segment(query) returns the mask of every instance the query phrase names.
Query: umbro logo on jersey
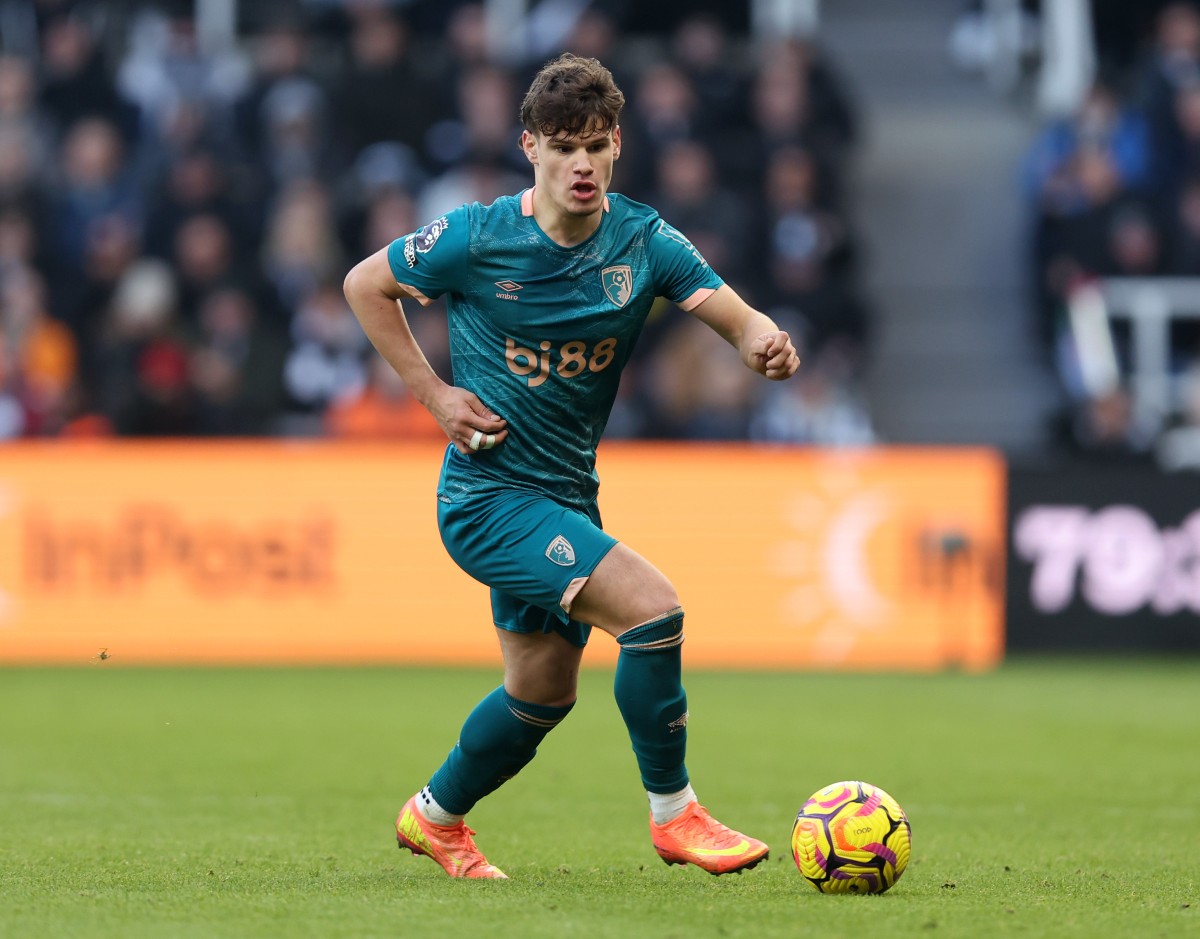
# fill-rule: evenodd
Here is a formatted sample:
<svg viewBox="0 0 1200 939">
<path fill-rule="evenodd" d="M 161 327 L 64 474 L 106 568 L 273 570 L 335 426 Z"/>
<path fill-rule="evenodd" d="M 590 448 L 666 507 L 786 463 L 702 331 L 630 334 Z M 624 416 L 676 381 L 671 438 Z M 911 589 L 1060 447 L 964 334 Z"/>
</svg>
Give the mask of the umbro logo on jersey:
<svg viewBox="0 0 1200 939">
<path fill-rule="evenodd" d="M 576 560 L 574 549 L 568 540 L 560 534 L 553 539 L 547 548 L 545 554 L 550 561 L 560 566 L 573 566 Z"/>
<path fill-rule="evenodd" d="M 504 292 L 496 293 L 497 298 L 509 300 L 517 300 L 520 298 L 516 295 L 516 291 L 523 289 L 522 286 L 514 281 L 505 279 L 494 283 L 498 287 Z"/>
</svg>

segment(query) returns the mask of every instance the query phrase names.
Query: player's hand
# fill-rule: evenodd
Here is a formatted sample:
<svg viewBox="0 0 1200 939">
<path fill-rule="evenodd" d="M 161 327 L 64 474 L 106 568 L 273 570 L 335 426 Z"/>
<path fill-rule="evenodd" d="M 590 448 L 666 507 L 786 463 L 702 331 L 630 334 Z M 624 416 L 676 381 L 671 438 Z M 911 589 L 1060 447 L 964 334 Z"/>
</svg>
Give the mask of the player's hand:
<svg viewBox="0 0 1200 939">
<path fill-rule="evenodd" d="M 751 368 L 771 380 L 784 380 L 794 375 L 800 364 L 799 356 L 787 332 L 781 330 L 760 335 L 751 343 L 747 363 Z"/>
<path fill-rule="evenodd" d="M 507 437 L 506 422 L 480 401 L 473 392 L 447 384 L 430 409 L 457 450 L 464 455 L 470 455 L 499 446 Z"/>
</svg>

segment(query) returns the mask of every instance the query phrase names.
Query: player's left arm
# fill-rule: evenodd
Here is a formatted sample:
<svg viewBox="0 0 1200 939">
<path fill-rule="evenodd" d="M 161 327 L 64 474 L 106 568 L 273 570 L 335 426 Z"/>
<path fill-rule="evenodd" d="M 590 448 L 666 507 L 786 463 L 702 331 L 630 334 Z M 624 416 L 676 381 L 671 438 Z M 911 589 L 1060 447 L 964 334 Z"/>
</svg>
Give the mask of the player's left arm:
<svg viewBox="0 0 1200 939">
<path fill-rule="evenodd" d="M 726 283 L 688 312 L 710 327 L 737 349 L 746 366 L 772 380 L 784 380 L 794 375 L 799 366 L 799 356 L 787 332 L 780 329 L 772 319 L 749 305 Z"/>
</svg>

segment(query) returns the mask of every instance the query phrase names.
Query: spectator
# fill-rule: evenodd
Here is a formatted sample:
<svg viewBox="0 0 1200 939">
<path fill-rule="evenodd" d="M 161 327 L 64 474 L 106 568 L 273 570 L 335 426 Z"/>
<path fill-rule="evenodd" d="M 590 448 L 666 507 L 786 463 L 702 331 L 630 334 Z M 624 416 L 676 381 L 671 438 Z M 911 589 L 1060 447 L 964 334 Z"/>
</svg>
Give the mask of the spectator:
<svg viewBox="0 0 1200 939">
<path fill-rule="evenodd" d="M 432 125 L 426 139 L 426 154 L 430 165 L 440 172 L 456 169 L 468 162 L 493 166 L 500 171 L 506 169 L 524 175 L 527 164 L 517 145 L 521 130 L 517 117 L 519 104 L 513 76 L 508 70 L 492 65 L 478 65 L 460 75 L 456 97 L 457 115 Z"/>
<path fill-rule="evenodd" d="M 1108 246 L 1106 266 L 1099 272 L 1105 276 L 1150 277 L 1166 274 L 1165 250 L 1160 226 L 1147 209 L 1135 205 L 1115 214 L 1111 220 L 1108 232 Z"/>
<path fill-rule="evenodd" d="M 691 83 L 703 111 L 714 125 L 726 131 L 745 128 L 748 93 L 745 71 L 739 64 L 728 33 L 718 18 L 709 13 L 701 12 L 689 15 L 680 22 L 671 39 L 671 49 L 674 59 Z"/>
<path fill-rule="evenodd" d="M 1163 141 L 1158 155 L 1157 196 L 1168 205 L 1177 201 L 1182 187 L 1187 178 L 1200 171 L 1200 85 L 1180 88 L 1174 99 L 1172 132 L 1167 140 Z"/>
<path fill-rule="evenodd" d="M 1124 189 L 1138 189 L 1148 184 L 1151 160 L 1150 139 L 1146 123 L 1140 116 L 1122 104 L 1113 88 L 1105 83 L 1096 83 L 1090 90 L 1078 111 L 1070 117 L 1053 122 L 1040 133 L 1024 157 L 1022 169 L 1025 189 L 1031 202 L 1042 211 L 1057 214 L 1069 214 L 1076 207 L 1078 198 L 1077 183 L 1074 177 L 1075 159 L 1082 150 L 1098 150 L 1107 154 L 1115 167 L 1119 184 Z"/>
<path fill-rule="evenodd" d="M 370 350 L 370 345 L 345 301 L 339 283 L 329 282 L 321 285 L 304 299 L 292 321 L 290 350 L 287 354 L 283 374 L 288 400 L 283 428 L 287 433 L 300 436 L 318 435 L 324 431 L 324 415 L 333 402 L 359 395 L 367 383 L 366 364 Z"/>
<path fill-rule="evenodd" d="M 179 138 L 179 123 L 198 121 L 213 128 L 217 135 L 224 137 L 233 132 L 232 110 L 235 101 L 243 95 L 250 79 L 250 68 L 244 57 L 231 50 L 212 51 L 201 48 L 193 16 L 178 8 L 164 12 L 143 9 L 135 18 L 129 36 L 128 50 L 118 69 L 116 83 L 123 98 L 137 105 L 142 113 L 142 134 L 152 140 L 165 141 Z"/>
<path fill-rule="evenodd" d="M 415 193 L 421 190 L 426 180 L 412 151 L 404 145 L 383 142 L 372 144 L 360 151 L 337 196 L 337 228 L 346 256 L 366 256 L 391 241 L 397 232 L 415 230 L 421 223 L 415 216 Z"/>
<path fill-rule="evenodd" d="M 757 227 L 764 240 L 757 252 L 762 264 L 757 280 L 765 284 L 765 305 L 771 313 L 797 320 L 808 355 L 837 355 L 848 375 L 855 373 L 864 362 L 868 331 L 866 312 L 856 290 L 854 246 L 847 221 L 826 203 L 818 163 L 809 151 L 795 145 L 775 150 L 768 160 L 766 176 L 759 199 L 761 219 Z"/>
<path fill-rule="evenodd" d="M 35 228 L 29 216 L 18 208 L 2 208 L 0 212 L 0 283 L 11 273 L 36 268 L 37 254 L 37 237 Z"/>
<path fill-rule="evenodd" d="M 754 75 L 750 101 L 752 135 L 737 152 L 742 159 L 732 162 L 733 169 L 749 178 L 758 176 L 755 167 L 746 162 L 780 147 L 803 146 L 813 155 L 821 169 L 831 200 L 840 200 L 843 187 L 842 168 L 848 164 L 848 155 L 857 135 L 856 118 L 845 93 L 813 46 L 798 40 L 775 45 L 759 64 Z"/>
<path fill-rule="evenodd" d="M 417 215 L 415 200 L 404 191 L 395 190 L 384 193 L 371 201 L 362 226 L 358 243 L 361 247 L 358 254 L 364 257 L 389 244 L 395 237 L 396 232 L 415 231 L 421 224 Z"/>
<path fill-rule="evenodd" d="M 676 228 L 690 240 L 714 269 L 721 270 L 727 280 L 744 280 L 748 272 L 751 235 L 750 219 L 742 200 L 719 182 L 716 161 L 710 149 L 695 141 L 685 139 L 669 144 L 658 152 L 655 187 L 648 200 Z"/>
<path fill-rule="evenodd" d="M 444 75 L 444 81 L 447 87 L 457 87 L 462 73 L 477 66 L 491 64 L 493 60 L 489 45 L 484 4 L 480 2 L 460 3 L 450 17 L 445 33 L 449 58 Z"/>
<path fill-rule="evenodd" d="M 628 155 L 619 167 L 622 191 L 638 199 L 646 199 L 655 180 L 655 154 L 671 144 L 688 140 L 703 140 L 707 129 L 696 92 L 686 74 L 678 67 L 667 61 L 658 61 L 641 74 L 631 91 L 629 105 L 622 119 L 622 132 L 631 144 Z"/>
<path fill-rule="evenodd" d="M 106 317 L 97 352 L 99 370 L 96 405 L 116 432 L 123 436 L 174 436 L 192 434 L 197 430 L 188 373 L 188 349 L 177 310 L 177 286 L 172 271 L 164 262 L 146 259 L 133 264 L 120 279 Z"/>
<path fill-rule="evenodd" d="M 267 26 L 254 44 L 254 70 L 245 92 L 234 102 L 234 118 L 243 174 L 258 181 L 258 188 L 268 199 L 287 183 L 300 179 L 333 178 L 340 169 L 337 144 L 331 131 L 333 127 L 329 96 L 323 81 L 311 67 L 311 44 L 300 20 L 282 14 Z"/>
<path fill-rule="evenodd" d="M 248 286 L 252 276 L 240 262 L 234 239 L 228 226 L 219 216 L 211 213 L 203 213 L 188 218 L 178 228 L 172 243 L 171 265 L 175 273 L 178 296 L 178 309 L 182 322 L 194 326 L 199 320 L 199 309 L 207 295 L 214 290 L 230 286 Z"/>
<path fill-rule="evenodd" d="M 4 336 L 5 360 L 0 366 L 6 403 L 0 406 L 6 415 L 0 421 L 6 425 L 7 436 L 50 436 L 61 432 L 72 415 L 77 373 L 77 346 L 69 329 L 49 314 L 43 279 L 29 268 L 7 274 L 0 289 L 0 335 Z"/>
<path fill-rule="evenodd" d="M 262 269 L 289 314 L 301 306 L 317 287 L 336 278 L 344 269 L 344 262 L 337 239 L 332 207 L 328 193 L 323 185 L 315 181 L 298 181 L 282 192 L 270 215 L 262 251 Z"/>
<path fill-rule="evenodd" d="M 293 183 L 333 177 L 336 166 L 336 151 L 329 129 L 330 118 L 325 93 L 317 82 L 302 76 L 280 80 L 262 100 L 262 132 L 260 152 L 269 192 L 276 193 Z"/>
<path fill-rule="evenodd" d="M 450 97 L 445 87 L 425 68 L 412 59 L 408 24 L 387 7 L 352 8 L 352 30 L 349 44 L 350 60 L 339 76 L 332 93 L 337 138 L 345 150 L 344 159 L 347 164 L 370 145 L 384 142 L 402 145 L 415 154 L 421 152 L 427 131 L 448 109 Z M 380 89 L 390 89 L 391 93 L 380 93 Z"/>
<path fill-rule="evenodd" d="M 136 139 L 139 115 L 136 107 L 120 95 L 106 66 L 92 29 L 82 16 L 63 12 L 49 20 L 42 30 L 40 107 L 52 122 L 56 133 L 60 135 L 87 118 L 99 118 L 110 124 L 121 139 L 127 142 Z"/>
<path fill-rule="evenodd" d="M 1111 266 L 1109 234 L 1113 219 L 1122 209 L 1145 207 L 1145 202 L 1123 189 L 1118 167 L 1109 151 L 1086 149 L 1077 153 L 1071 161 L 1057 203 L 1043 210 L 1037 220 L 1034 242 L 1039 332 L 1049 348 L 1055 344 L 1060 327 L 1059 319 L 1069 293 L 1080 280 L 1099 275 Z"/>
<path fill-rule="evenodd" d="M 60 148 L 59 172 L 50 202 L 47 237 L 49 250 L 63 276 L 68 276 L 82 266 L 88 234 L 92 226 L 109 216 L 118 216 L 140 228 L 143 205 L 138 185 L 124 159 L 126 147 L 114 124 L 104 117 L 85 117 L 69 128 Z"/>
<path fill-rule="evenodd" d="M 160 186 L 150 192 L 145 240 L 147 252 L 167 259 L 183 225 L 197 216 L 209 215 L 219 219 L 228 231 L 236 251 L 240 254 L 252 251 L 261 236 L 261 224 L 250 217 L 245 204 L 232 196 L 227 166 L 213 148 L 202 144 L 180 151 L 170 163 Z"/>
<path fill-rule="evenodd" d="M 36 93 L 36 76 L 31 60 L 11 55 L 0 55 L 0 134 L 22 141 L 32 166 L 43 166 L 50 160 L 54 146 L 53 128 L 43 109 L 39 108 Z"/>
<path fill-rule="evenodd" d="M 5 208 L 23 211 L 30 216 L 30 221 L 41 222 L 47 207 L 37 169 L 45 163 L 38 161 L 36 144 L 24 126 L 0 126 L 0 205 Z"/>
<path fill-rule="evenodd" d="M 562 49 L 583 57 L 595 58 L 605 63 L 610 69 L 619 87 L 629 87 L 632 83 L 625 80 L 629 68 L 625 60 L 617 24 L 611 14 L 593 5 L 581 10 L 571 27 L 562 44 Z"/>
<path fill-rule="evenodd" d="M 0 55 L 0 217 L 6 236 L 6 246 L 0 249 L 0 279 L 8 266 L 30 266 L 45 270 L 48 266 L 44 242 L 47 221 L 46 170 L 54 152 L 50 123 L 37 107 L 34 85 L 34 72 L 29 60 L 9 55 Z"/>
<path fill-rule="evenodd" d="M 224 287 L 212 291 L 204 297 L 199 311 L 198 335 L 191 345 L 189 371 L 195 402 L 197 432 L 206 435 L 233 436 L 272 434 L 284 400 L 282 376 L 286 352 L 285 341 L 270 324 L 261 322 L 253 296 L 238 287 Z"/>
<path fill-rule="evenodd" d="M 1094 397 L 1086 397 L 1066 413 L 1064 424 L 1060 432 L 1060 442 L 1068 451 L 1098 463 L 1134 464 L 1148 462 L 1155 435 L 1155 430 L 1139 420 L 1127 387 L 1116 387 Z"/>
<path fill-rule="evenodd" d="M 142 245 L 136 228 L 125 218 L 119 215 L 110 215 L 98 220 L 88 231 L 82 268 L 75 277 L 65 278 L 53 285 L 52 294 L 55 308 L 62 320 L 72 331 L 81 349 L 81 372 L 84 388 L 90 392 L 94 385 L 95 371 L 94 350 L 102 332 L 104 312 L 109 306 L 122 278 L 141 256 Z"/>
<path fill-rule="evenodd" d="M 35 149 L 30 140 L 28 133 L 21 127 L 0 127 L 0 212 L 20 215 L 28 226 L 31 239 L 29 258 L 42 260 L 42 230 L 46 223 L 46 197 L 36 171 Z"/>
<path fill-rule="evenodd" d="M 1193 175 L 1184 185 L 1174 206 L 1171 218 L 1169 269 L 1174 274 L 1191 277 L 1200 277 L 1200 175 Z"/>
<path fill-rule="evenodd" d="M 1165 156 L 1173 152 L 1177 144 L 1178 130 L 1175 119 L 1176 100 L 1180 90 L 1200 83 L 1200 11 L 1190 2 L 1176 2 L 1164 7 L 1159 14 L 1154 42 L 1136 70 L 1132 103 L 1148 119 L 1154 152 Z"/>
</svg>

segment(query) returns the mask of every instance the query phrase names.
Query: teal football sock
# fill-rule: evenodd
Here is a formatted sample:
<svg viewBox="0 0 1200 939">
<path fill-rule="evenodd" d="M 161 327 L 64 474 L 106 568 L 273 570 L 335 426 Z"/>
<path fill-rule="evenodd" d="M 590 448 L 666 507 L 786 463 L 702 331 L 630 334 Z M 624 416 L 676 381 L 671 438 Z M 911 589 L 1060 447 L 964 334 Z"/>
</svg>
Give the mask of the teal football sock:
<svg viewBox="0 0 1200 939">
<path fill-rule="evenodd" d="M 541 741 L 571 710 L 573 703 L 562 707 L 533 704 L 515 699 L 501 686 L 484 698 L 467 717 L 455 746 L 443 764 L 431 778 L 428 787 L 436 803 L 452 814 L 465 815 L 477 802 L 514 776 L 533 758 Z"/>
<path fill-rule="evenodd" d="M 628 730 L 645 789 L 652 793 L 675 793 L 685 788 L 690 782 L 684 762 L 686 750 L 687 698 L 681 681 L 681 647 L 683 640 L 683 610 L 677 609 L 627 631 L 617 638 L 620 648 L 614 686 L 614 695 Z"/>
</svg>

